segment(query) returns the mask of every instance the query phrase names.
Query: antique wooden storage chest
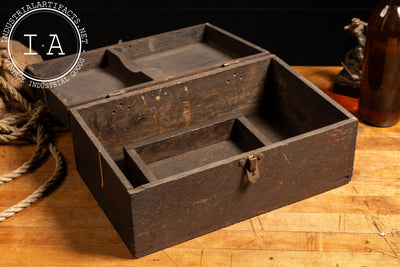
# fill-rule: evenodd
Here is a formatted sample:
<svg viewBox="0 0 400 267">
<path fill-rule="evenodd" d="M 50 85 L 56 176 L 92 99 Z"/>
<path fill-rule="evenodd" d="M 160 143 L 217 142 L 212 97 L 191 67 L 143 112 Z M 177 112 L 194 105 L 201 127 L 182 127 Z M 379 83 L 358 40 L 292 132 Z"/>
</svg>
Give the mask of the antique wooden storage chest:
<svg viewBox="0 0 400 267">
<path fill-rule="evenodd" d="M 69 125 L 72 130 L 77 170 L 134 256 L 139 257 L 251 217 L 315 195 L 350 182 L 352 173 L 358 120 L 302 77 L 276 56 L 210 24 L 203 24 L 184 29 L 95 50 L 83 54 L 89 63 L 81 73 L 64 86 L 51 90 L 37 92 L 37 96 L 44 99 L 61 121 Z M 30 72 L 48 71 L 56 60 L 30 66 Z"/>
</svg>

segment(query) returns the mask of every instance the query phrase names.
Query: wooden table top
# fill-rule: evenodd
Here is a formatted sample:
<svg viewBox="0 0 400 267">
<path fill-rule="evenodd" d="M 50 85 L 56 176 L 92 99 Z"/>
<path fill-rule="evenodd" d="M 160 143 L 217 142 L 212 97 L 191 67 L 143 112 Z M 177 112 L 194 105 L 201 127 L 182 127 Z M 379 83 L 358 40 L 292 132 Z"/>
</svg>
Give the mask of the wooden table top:
<svg viewBox="0 0 400 267">
<path fill-rule="evenodd" d="M 51 266 L 65 265 L 70 266 L 273 266 L 400 266 L 400 124 L 390 128 L 375 128 L 359 123 L 353 178 L 349 184 L 308 199 L 250 219 L 139 259 L 134 259 L 84 184 L 75 168 L 71 132 L 56 134 L 55 142 L 64 155 L 68 165 L 68 173 L 65 180 L 54 192 L 13 217 L 0 223 L 0 265 Z M 50 157 L 40 168 L 9 183 L 0 186 L 0 209 L 4 210 L 23 199 L 47 179 L 53 171 L 55 161 Z M 0 150 L 0 173 L 6 173 L 16 168 L 31 156 L 34 150 L 34 145 L 1 145 Z M 293 67 L 321 89 L 329 90 L 341 67 Z"/>
</svg>

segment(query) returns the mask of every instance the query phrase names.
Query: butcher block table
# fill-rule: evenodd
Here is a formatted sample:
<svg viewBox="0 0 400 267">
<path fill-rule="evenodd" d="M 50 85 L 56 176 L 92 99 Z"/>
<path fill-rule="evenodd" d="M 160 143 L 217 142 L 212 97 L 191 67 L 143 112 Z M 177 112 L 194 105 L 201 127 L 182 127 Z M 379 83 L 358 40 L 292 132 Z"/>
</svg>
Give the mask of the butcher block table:
<svg viewBox="0 0 400 267">
<path fill-rule="evenodd" d="M 253 218 L 138 259 L 134 259 L 79 176 L 75 167 L 71 132 L 66 132 L 55 134 L 55 143 L 65 156 L 68 166 L 67 176 L 61 185 L 52 193 L 13 217 L 0 223 L 0 266 L 212 266 L 400 266 L 400 124 L 390 128 L 376 128 L 359 123 L 353 178 L 349 184 L 305 200 Z M 0 209 L 4 210 L 26 197 L 47 179 L 53 172 L 54 160 L 50 157 L 40 168 L 9 183 L 0 186 Z M 1 145 L 0 150 L 0 173 L 6 173 L 16 168 L 31 156 L 35 145 Z M 330 90 L 342 67 L 307 67 L 299 66 L 294 68 L 318 87 L 326 91 Z M 337 100 L 354 113 L 355 101 L 335 96 Z"/>
</svg>

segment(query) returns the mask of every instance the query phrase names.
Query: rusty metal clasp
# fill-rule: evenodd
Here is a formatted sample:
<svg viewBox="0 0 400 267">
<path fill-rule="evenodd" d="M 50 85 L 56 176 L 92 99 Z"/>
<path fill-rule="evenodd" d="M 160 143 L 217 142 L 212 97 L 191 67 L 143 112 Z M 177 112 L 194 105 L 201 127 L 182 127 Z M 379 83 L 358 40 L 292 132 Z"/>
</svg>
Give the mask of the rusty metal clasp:
<svg viewBox="0 0 400 267">
<path fill-rule="evenodd" d="M 254 155 L 249 155 L 246 161 L 244 159 L 240 161 L 241 166 L 245 168 L 246 170 L 246 172 L 249 182 L 254 183 L 256 183 L 260 176 L 258 165 L 258 161 L 262 159 L 262 154 L 260 154 L 256 156 Z"/>
</svg>

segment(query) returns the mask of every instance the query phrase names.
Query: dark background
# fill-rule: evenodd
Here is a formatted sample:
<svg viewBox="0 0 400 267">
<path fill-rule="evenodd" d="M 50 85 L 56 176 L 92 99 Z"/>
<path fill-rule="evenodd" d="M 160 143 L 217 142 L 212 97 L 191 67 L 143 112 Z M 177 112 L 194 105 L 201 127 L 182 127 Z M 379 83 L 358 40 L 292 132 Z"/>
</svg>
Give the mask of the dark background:
<svg viewBox="0 0 400 267">
<path fill-rule="evenodd" d="M 379 1 L 366 0 L 362 1 L 294 0 L 246 0 L 217 1 L 175 0 L 167 1 L 157 0 L 123 1 L 119 0 L 79 1 L 72 0 L 68 1 L 53 1 L 63 4 L 74 11 L 80 18 L 88 33 L 89 43 L 86 47 L 91 49 L 115 43 L 120 39 L 125 41 L 205 22 L 209 22 L 218 26 L 254 43 L 277 55 L 290 64 L 295 65 L 339 65 L 343 56 L 355 43 L 354 38 L 344 31 L 343 27 L 350 23 L 352 17 L 358 17 L 367 22 L 370 14 Z M 9 17 L 22 6 L 35 1 L 23 1 L 1 0 L 0 7 L 0 24 L 1 32 Z"/>
</svg>

